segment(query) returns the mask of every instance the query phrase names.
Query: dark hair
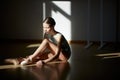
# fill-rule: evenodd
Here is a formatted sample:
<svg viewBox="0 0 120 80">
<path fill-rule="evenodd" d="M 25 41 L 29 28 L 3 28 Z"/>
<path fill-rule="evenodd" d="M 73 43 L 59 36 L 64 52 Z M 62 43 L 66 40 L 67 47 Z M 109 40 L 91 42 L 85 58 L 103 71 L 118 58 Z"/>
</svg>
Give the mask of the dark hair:
<svg viewBox="0 0 120 80">
<path fill-rule="evenodd" d="M 51 26 L 55 26 L 56 24 L 55 20 L 51 17 L 47 17 L 43 20 L 43 24 L 44 22 L 50 25 Z"/>
</svg>

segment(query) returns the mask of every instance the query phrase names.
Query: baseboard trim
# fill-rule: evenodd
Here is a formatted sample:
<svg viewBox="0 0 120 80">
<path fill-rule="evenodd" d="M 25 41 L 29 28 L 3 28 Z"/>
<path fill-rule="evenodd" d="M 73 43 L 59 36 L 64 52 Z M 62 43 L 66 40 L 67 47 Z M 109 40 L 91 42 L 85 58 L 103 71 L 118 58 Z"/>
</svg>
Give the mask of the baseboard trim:
<svg viewBox="0 0 120 80">
<path fill-rule="evenodd" d="M 42 39 L 37 40 L 39 39 L 1 39 L 1 42 L 0 43 L 41 43 L 42 41 Z M 68 43 L 71 44 L 87 44 L 88 42 L 84 40 L 68 40 Z M 101 44 L 101 42 L 99 41 L 89 41 L 96 44 Z M 114 42 L 104 41 L 103 43 L 116 43 Z"/>
</svg>

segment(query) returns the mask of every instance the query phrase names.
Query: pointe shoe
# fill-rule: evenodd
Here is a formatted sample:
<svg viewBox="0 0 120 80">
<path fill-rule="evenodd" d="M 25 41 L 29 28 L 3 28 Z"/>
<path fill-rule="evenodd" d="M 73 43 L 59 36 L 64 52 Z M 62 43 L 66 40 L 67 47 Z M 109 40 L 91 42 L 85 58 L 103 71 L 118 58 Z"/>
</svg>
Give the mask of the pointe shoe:
<svg viewBox="0 0 120 80">
<path fill-rule="evenodd" d="M 24 66 L 25 65 L 31 64 L 32 62 L 33 61 L 29 58 L 25 60 L 20 63 L 20 65 Z"/>
<path fill-rule="evenodd" d="M 24 66 L 22 65 L 27 65 L 28 63 L 28 61 L 26 60 L 24 61 L 23 61 L 19 64 L 21 65 Z"/>
</svg>

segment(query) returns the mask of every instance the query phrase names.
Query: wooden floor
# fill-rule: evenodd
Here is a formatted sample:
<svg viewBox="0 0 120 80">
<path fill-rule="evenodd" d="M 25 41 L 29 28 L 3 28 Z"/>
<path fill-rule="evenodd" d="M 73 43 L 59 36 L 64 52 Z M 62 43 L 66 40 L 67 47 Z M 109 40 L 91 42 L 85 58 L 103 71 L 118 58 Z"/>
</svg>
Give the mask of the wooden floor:
<svg viewBox="0 0 120 80">
<path fill-rule="evenodd" d="M 100 49 L 99 46 L 99 44 L 94 44 L 89 47 L 90 48 L 85 48 L 86 46 L 86 44 L 71 44 L 72 54 L 70 60 L 69 58 L 69 63 L 59 63 L 49 64 L 41 66 L 36 67 L 36 66 L 18 67 L 9 67 L 3 68 L 6 64 L 5 62 L 4 64 L 4 59 L 8 58 L 23 57 L 24 57 L 33 53 L 36 49 L 40 43 L 30 43 L 22 42 L 16 43 L 11 42 L 13 43 L 1 43 L 0 48 L 0 68 L 1 66 L 0 71 L 0 80 L 10 80 L 8 79 L 15 80 L 90 80 L 116 80 L 120 79 L 120 57 L 120 47 L 113 44 L 107 44 Z"/>
</svg>

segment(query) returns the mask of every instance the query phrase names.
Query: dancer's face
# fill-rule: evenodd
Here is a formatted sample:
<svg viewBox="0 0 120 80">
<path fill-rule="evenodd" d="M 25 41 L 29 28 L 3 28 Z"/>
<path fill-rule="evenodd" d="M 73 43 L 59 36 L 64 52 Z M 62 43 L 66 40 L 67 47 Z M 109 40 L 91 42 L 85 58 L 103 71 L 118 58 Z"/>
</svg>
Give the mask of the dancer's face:
<svg viewBox="0 0 120 80">
<path fill-rule="evenodd" d="M 43 27 L 44 33 L 49 34 L 51 32 L 51 28 L 49 24 L 45 23 L 43 23 Z"/>
</svg>

